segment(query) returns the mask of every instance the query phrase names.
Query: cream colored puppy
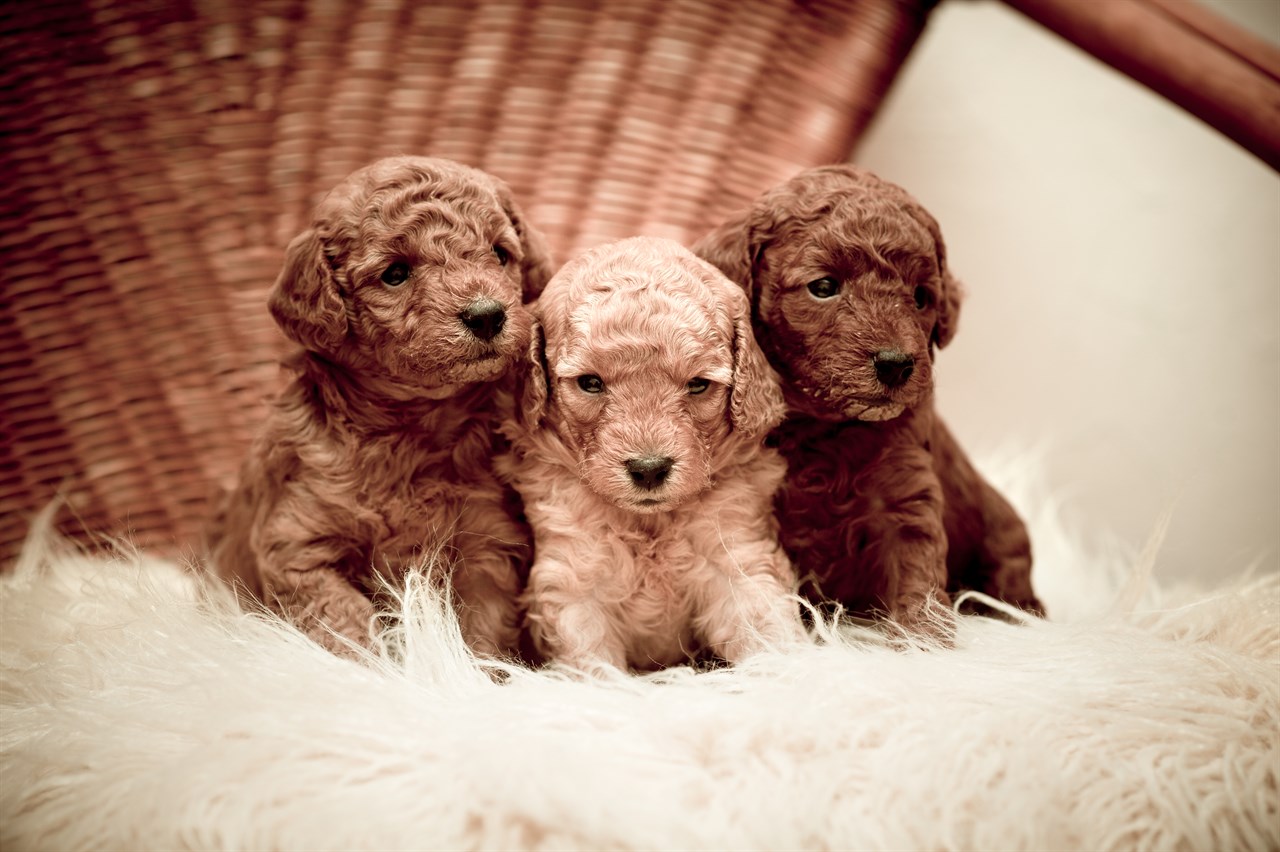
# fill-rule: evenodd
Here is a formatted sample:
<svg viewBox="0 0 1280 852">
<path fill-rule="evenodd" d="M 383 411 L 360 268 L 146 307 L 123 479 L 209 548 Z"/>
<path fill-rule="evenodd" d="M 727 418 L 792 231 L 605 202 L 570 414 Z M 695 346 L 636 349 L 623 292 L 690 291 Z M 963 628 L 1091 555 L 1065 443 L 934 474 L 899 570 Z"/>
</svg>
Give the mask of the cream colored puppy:
<svg viewBox="0 0 1280 852">
<path fill-rule="evenodd" d="M 506 468 L 523 498 L 535 539 L 535 556 L 525 597 L 531 636 L 543 657 L 589 671 L 605 665 L 651 669 L 691 659 L 705 648 L 729 662 L 738 662 L 765 644 L 801 637 L 793 568 L 777 541 L 771 500 L 785 473 L 784 461 L 761 441 L 785 413 L 778 382 L 752 337 L 747 295 L 712 266 L 669 239 L 633 238 L 597 248 L 568 263 L 549 283 L 536 306 L 531 364 L 521 392 L 521 422 L 508 425 L 514 449 Z"/>
</svg>

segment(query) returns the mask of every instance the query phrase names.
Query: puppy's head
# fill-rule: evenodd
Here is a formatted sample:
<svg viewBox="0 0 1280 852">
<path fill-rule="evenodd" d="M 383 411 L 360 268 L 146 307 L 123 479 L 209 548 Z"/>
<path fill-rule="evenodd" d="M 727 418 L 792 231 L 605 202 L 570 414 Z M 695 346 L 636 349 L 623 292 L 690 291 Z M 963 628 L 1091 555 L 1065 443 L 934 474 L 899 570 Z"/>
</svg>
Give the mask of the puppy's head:
<svg viewBox="0 0 1280 852">
<path fill-rule="evenodd" d="M 522 394 L 523 419 L 529 427 L 545 421 L 577 456 L 580 477 L 596 494 L 615 505 L 640 513 L 668 511 L 705 490 L 742 442 L 756 443 L 783 418 L 783 404 L 776 377 L 753 340 L 746 293 L 674 241 L 635 237 L 595 249 L 567 264 L 549 283 L 535 309 L 541 326 L 535 329 L 531 365 Z"/>
<path fill-rule="evenodd" d="M 342 365 L 372 373 L 402 388 L 424 390 L 499 378 L 527 351 L 531 318 L 521 303 L 537 294 L 550 276 L 550 261 L 540 236 L 527 224 L 504 183 L 483 172 L 446 160 L 412 157 L 382 159 L 350 175 L 319 205 L 312 226 L 293 240 L 268 302 L 274 318 L 291 340 Z"/>
<path fill-rule="evenodd" d="M 748 290 L 754 302 L 757 335 L 771 362 L 782 375 L 790 405 L 805 413 L 826 419 L 887 420 L 928 398 L 931 392 L 934 346 L 943 347 L 952 339 L 959 311 L 960 287 L 947 270 L 945 248 L 937 222 L 905 190 L 849 165 L 810 169 L 762 196 L 753 207 L 719 227 L 696 244 L 694 250 Z"/>
</svg>

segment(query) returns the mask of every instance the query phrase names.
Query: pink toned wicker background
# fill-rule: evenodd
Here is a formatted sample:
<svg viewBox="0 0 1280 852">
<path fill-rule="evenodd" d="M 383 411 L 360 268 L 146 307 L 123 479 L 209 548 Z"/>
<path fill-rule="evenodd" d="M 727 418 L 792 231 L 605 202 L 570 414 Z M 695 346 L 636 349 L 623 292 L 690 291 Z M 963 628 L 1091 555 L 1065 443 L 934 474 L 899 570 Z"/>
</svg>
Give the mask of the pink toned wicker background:
<svg viewBox="0 0 1280 852">
<path fill-rule="evenodd" d="M 284 248 L 321 194 L 349 171 L 376 157 L 400 152 L 446 156 L 488 169 L 508 181 L 561 260 L 600 241 L 641 232 L 690 240 L 759 191 L 806 166 L 846 158 L 918 34 L 930 4 L 924 0 L 624 0 L 602 3 L 520 0 L 439 3 L 275 0 L 243 2 L 9 2 L 0 7 L 0 212 L 0 566 L 15 554 L 33 515 L 60 492 L 66 499 L 59 526 L 84 540 L 121 532 L 158 551 L 193 552 L 210 496 L 233 476 L 276 381 L 281 342 L 264 308 Z"/>
</svg>

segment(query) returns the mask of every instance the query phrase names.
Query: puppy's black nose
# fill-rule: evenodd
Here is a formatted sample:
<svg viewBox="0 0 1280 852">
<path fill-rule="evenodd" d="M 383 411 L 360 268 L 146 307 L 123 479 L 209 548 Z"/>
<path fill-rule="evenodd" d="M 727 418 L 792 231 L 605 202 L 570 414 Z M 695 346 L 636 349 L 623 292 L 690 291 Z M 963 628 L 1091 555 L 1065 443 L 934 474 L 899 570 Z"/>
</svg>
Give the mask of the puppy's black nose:
<svg viewBox="0 0 1280 852">
<path fill-rule="evenodd" d="M 651 490 L 658 488 L 663 484 L 669 473 L 674 461 L 671 457 L 651 455 L 629 459 L 625 462 L 625 466 L 636 486 L 642 489 Z"/>
<path fill-rule="evenodd" d="M 912 375 L 914 368 L 914 360 L 912 356 L 896 350 L 882 350 L 874 354 L 873 361 L 878 379 L 883 384 L 889 387 L 897 387 L 905 383 Z"/>
<path fill-rule="evenodd" d="M 505 321 L 505 310 L 502 304 L 493 299 L 481 298 L 473 302 L 459 314 L 460 320 L 475 336 L 483 340 L 490 340 L 502 331 Z"/>
</svg>

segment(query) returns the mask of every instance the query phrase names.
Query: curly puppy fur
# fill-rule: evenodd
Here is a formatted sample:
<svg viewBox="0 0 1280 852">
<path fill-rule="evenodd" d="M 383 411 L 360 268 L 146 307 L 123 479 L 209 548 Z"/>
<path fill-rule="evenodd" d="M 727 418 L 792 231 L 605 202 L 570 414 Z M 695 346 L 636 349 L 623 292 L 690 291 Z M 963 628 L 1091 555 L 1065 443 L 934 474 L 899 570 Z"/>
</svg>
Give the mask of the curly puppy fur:
<svg viewBox="0 0 1280 852">
<path fill-rule="evenodd" d="M 527 224 L 506 185 L 485 173 L 447 160 L 405 157 L 381 160 L 352 174 L 320 203 L 311 226 L 292 241 L 268 303 L 275 321 L 302 348 L 285 363 L 297 375 L 283 392 L 242 468 L 240 481 L 212 525 L 211 562 L 239 588 L 298 623 L 313 639 L 336 651 L 372 640 L 378 575 L 394 580 L 411 564 L 430 556 L 454 565 L 451 581 L 465 638 L 481 654 L 509 654 L 516 648 L 519 628 L 518 598 L 529 559 L 527 529 L 520 519 L 517 496 L 494 476 L 491 460 L 506 449 L 495 427 L 513 407 L 513 369 L 527 354 L 532 317 L 521 303 L 539 292 L 552 270 L 540 236 Z"/>
<path fill-rule="evenodd" d="M 793 569 L 778 543 L 771 502 L 786 469 L 777 453 L 762 446 L 763 437 L 783 418 L 784 406 L 777 380 L 752 338 L 746 294 L 712 267 L 669 239 L 634 238 L 599 247 L 570 262 L 552 279 L 538 302 L 530 367 L 521 395 L 521 421 L 512 425 L 511 476 L 521 494 L 535 538 L 535 557 L 525 598 L 531 635 L 542 657 L 589 671 L 605 666 L 651 669 L 694 658 L 702 649 L 734 663 L 768 642 L 786 641 L 801 635 Z"/>
<path fill-rule="evenodd" d="M 1031 587 L 1031 547 L 1024 526 L 1008 503 L 977 473 L 932 407 L 934 351 L 953 339 L 959 310 L 961 288 L 947 269 L 944 244 L 936 221 L 904 190 L 856 167 L 834 166 L 809 170 L 763 195 L 752 207 L 696 243 L 693 250 L 751 293 L 756 338 L 782 377 L 790 416 L 773 437 L 790 469 L 776 504 L 784 544 L 816 600 L 835 599 L 857 614 L 886 614 L 909 628 L 920 625 L 929 599 L 949 603 L 948 593 L 972 588 L 1034 612 L 1044 612 Z"/>
</svg>

